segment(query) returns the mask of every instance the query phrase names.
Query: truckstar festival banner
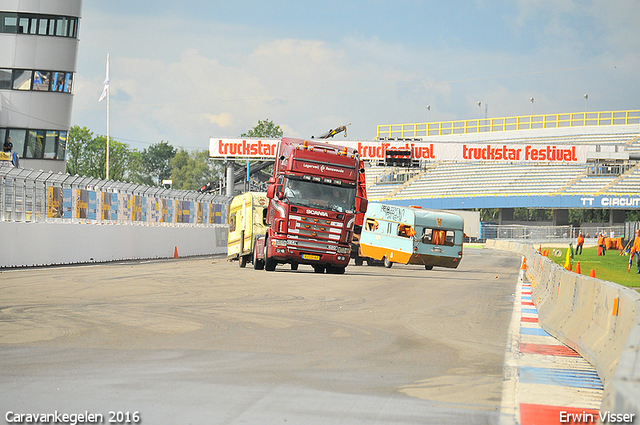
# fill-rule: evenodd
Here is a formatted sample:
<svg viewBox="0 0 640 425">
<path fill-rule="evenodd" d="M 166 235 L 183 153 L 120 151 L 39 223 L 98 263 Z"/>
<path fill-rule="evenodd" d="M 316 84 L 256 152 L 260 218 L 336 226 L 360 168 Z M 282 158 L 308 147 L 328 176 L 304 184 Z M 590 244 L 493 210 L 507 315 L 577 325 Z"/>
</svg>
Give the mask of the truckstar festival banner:
<svg viewBox="0 0 640 425">
<path fill-rule="evenodd" d="M 346 141 L 329 139 L 326 143 L 357 149 L 363 159 L 370 160 L 384 160 L 386 150 L 412 150 L 413 159 L 433 161 L 441 160 L 456 161 L 540 162 L 586 163 L 587 154 L 595 151 L 595 145 L 548 144 L 540 143 L 523 144 L 513 143 L 456 143 L 417 141 Z M 210 138 L 210 158 L 263 158 L 274 157 L 279 139 L 230 139 Z M 601 145 L 601 152 L 615 152 L 615 146 L 609 145 Z M 317 142 L 326 140 L 313 139 Z"/>
</svg>

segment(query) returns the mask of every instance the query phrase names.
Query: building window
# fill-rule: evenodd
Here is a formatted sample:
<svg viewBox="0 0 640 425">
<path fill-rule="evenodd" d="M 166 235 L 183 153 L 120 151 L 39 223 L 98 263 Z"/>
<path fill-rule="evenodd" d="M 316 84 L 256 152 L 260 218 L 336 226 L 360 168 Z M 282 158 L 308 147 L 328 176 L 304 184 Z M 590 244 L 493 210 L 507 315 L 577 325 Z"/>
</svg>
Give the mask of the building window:
<svg viewBox="0 0 640 425">
<path fill-rule="evenodd" d="M 64 37 L 77 38 L 78 18 L 74 17 L 58 16 L 43 15 L 27 13 L 5 12 L 0 12 L 0 33 L 27 34 L 35 35 Z"/>
<path fill-rule="evenodd" d="M 13 70 L 13 89 L 18 90 L 30 90 L 31 88 L 32 71 L 28 70 Z"/>
<path fill-rule="evenodd" d="M 20 34 L 29 34 L 29 29 L 30 19 L 27 17 L 22 17 L 19 19 L 18 32 Z"/>
<path fill-rule="evenodd" d="M 0 69 L 0 89 L 9 89 L 9 91 L 12 87 L 12 70 L 8 69 Z"/>
<path fill-rule="evenodd" d="M 46 71 L 34 71 L 33 88 L 34 91 L 49 91 L 50 76 L 50 72 Z"/>
<path fill-rule="evenodd" d="M 17 13 L 10 13 L 0 12 L 0 32 L 7 33 L 15 33 L 17 29 Z"/>
<path fill-rule="evenodd" d="M 66 73 L 65 78 L 64 92 L 67 93 L 72 93 L 73 87 L 73 74 L 71 73 Z"/>
<path fill-rule="evenodd" d="M 28 90 L 39 91 L 45 91 L 73 93 L 73 84 L 74 74 L 70 72 L 64 72 L 40 70 L 33 71 L 29 70 L 20 70 L 0 69 L 0 89 Z"/>
<path fill-rule="evenodd" d="M 63 160 L 64 160 L 66 155 L 67 141 L 67 137 L 68 133 L 64 131 L 60 131 L 58 140 L 57 147 L 56 159 Z"/>
<path fill-rule="evenodd" d="M 57 146 L 58 132 L 56 131 L 47 131 L 46 134 L 45 143 L 43 153 L 43 158 L 48 159 L 55 159 L 56 157 Z"/>
<path fill-rule="evenodd" d="M 33 17 L 29 17 L 30 24 L 29 31 L 28 33 L 34 35 L 38 34 L 37 33 L 38 24 L 38 20 L 37 16 L 31 16 Z"/>
<path fill-rule="evenodd" d="M 25 154 L 24 158 L 33 158 L 37 159 L 42 158 L 43 154 L 43 150 L 45 138 L 45 131 L 41 130 L 30 130 L 28 135 Z"/>
<path fill-rule="evenodd" d="M 55 92 L 63 92 L 64 90 L 65 77 L 65 73 L 63 72 L 54 72 L 53 75 L 51 90 Z"/>
<path fill-rule="evenodd" d="M 8 136 L 11 137 L 11 142 L 13 145 L 13 152 L 17 153 L 19 157 L 24 157 L 24 151 L 26 134 L 26 130 L 16 129 L 9 129 L 8 132 Z"/>
<path fill-rule="evenodd" d="M 33 159 L 65 160 L 68 135 L 68 131 L 11 129 L 2 128 L 0 131 L 0 138 L 3 142 L 7 136 L 11 137 L 11 141 L 13 145 L 13 150 L 20 158 Z"/>
</svg>

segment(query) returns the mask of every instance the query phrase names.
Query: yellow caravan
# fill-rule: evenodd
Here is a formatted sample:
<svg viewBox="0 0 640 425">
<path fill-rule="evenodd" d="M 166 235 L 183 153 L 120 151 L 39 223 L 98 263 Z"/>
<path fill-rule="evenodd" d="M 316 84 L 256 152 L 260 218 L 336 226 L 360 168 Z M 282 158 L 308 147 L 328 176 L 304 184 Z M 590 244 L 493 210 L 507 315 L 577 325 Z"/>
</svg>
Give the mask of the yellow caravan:
<svg viewBox="0 0 640 425">
<path fill-rule="evenodd" d="M 463 228 L 463 219 L 458 215 L 446 212 L 423 209 L 416 207 L 407 207 L 374 203 L 370 203 L 365 218 L 360 241 L 360 249 L 362 257 L 367 257 L 375 261 L 382 261 L 386 267 L 391 267 L 392 263 L 413 264 L 424 265 L 427 270 L 431 270 L 435 266 L 451 268 L 457 268 L 462 258 Z"/>
<path fill-rule="evenodd" d="M 261 192 L 247 192 L 233 198 L 230 205 L 230 209 L 228 221 L 229 225 L 228 242 L 228 248 L 227 255 L 229 260 L 239 260 L 240 267 L 245 267 L 247 262 L 252 261 L 256 237 L 266 234 L 267 227 L 265 224 L 266 210 L 268 205 L 268 200 L 265 193 Z"/>
</svg>

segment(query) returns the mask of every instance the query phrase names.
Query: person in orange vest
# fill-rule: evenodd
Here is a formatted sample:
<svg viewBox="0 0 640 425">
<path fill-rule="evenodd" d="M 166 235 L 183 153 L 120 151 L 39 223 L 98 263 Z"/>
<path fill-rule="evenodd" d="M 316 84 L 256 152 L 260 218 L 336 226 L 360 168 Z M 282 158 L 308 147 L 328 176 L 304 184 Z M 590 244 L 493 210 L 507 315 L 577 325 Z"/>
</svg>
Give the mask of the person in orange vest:
<svg viewBox="0 0 640 425">
<path fill-rule="evenodd" d="M 632 247 L 630 253 L 631 257 L 630 260 L 630 264 L 631 264 L 634 254 L 636 257 L 637 273 L 640 274 L 640 257 L 639 259 L 640 253 L 640 230 L 639 228 L 636 232 L 636 236 Z"/>
<path fill-rule="evenodd" d="M 580 232 L 577 238 L 576 253 L 576 255 L 581 254 L 582 254 L 583 245 L 585 240 L 584 236 L 583 236 L 582 232 Z"/>
<path fill-rule="evenodd" d="M 599 251 L 598 255 L 600 255 L 604 256 L 606 252 L 605 239 L 605 237 L 604 232 L 601 232 L 598 237 L 598 241 Z"/>
</svg>

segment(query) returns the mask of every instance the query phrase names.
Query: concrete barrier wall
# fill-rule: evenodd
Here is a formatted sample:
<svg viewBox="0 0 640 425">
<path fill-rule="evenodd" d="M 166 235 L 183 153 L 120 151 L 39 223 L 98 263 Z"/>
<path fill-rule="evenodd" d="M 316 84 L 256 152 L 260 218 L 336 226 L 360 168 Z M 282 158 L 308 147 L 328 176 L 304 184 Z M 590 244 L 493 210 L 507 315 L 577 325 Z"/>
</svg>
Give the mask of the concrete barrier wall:
<svg viewBox="0 0 640 425">
<path fill-rule="evenodd" d="M 536 305 L 541 326 L 548 332 L 578 352 L 596 368 L 606 387 L 601 412 L 636 414 L 635 418 L 640 418 L 640 294 L 636 291 L 614 283 L 576 274 L 568 271 L 542 256 L 531 246 L 509 242 L 492 240 L 487 242 L 486 247 L 519 253 L 525 257 L 528 265 L 527 276 L 532 283 L 532 300 Z"/>
<path fill-rule="evenodd" d="M 0 222 L 0 267 L 12 267 L 101 262 L 120 260 L 160 258 L 172 258 L 177 247 L 179 256 L 190 256 L 226 253 L 227 233 L 227 225 L 212 226 L 155 226 L 124 224 L 89 224 L 14 222 Z"/>
</svg>

